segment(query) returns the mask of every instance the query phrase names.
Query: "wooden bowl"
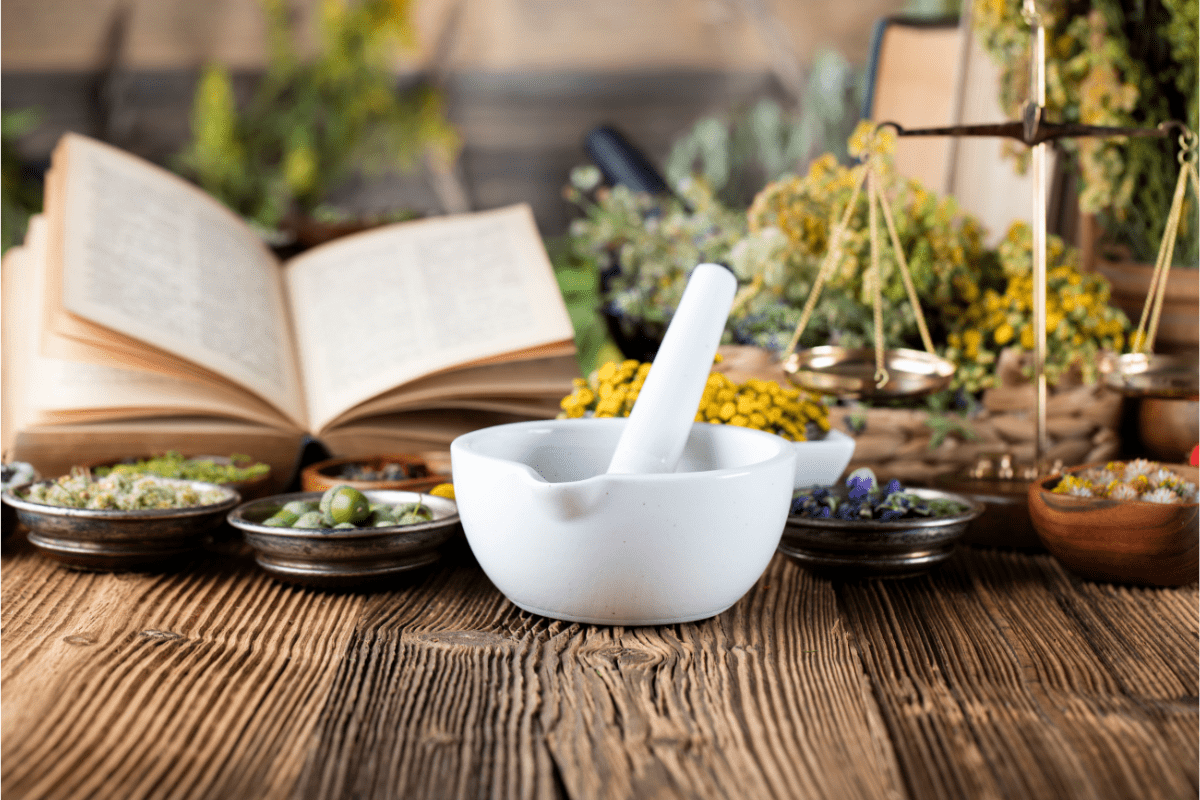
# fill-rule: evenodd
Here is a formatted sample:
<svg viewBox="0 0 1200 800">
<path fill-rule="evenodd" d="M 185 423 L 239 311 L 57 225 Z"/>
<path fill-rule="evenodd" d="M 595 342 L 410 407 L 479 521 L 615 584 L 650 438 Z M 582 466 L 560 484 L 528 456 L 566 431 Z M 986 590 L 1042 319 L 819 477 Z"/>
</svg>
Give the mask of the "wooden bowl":
<svg viewBox="0 0 1200 800">
<path fill-rule="evenodd" d="M 269 466 L 267 471 L 260 475 L 245 480 L 222 482 L 219 485 L 232 489 L 237 492 L 243 501 L 251 500 L 267 496 L 272 488 L 272 474 Z M 121 464 L 134 464 L 162 454 L 145 455 L 116 459 L 108 459 L 90 463 L 85 465 L 92 470 L 102 467 L 111 467 Z M 217 456 L 205 454 L 195 455 L 184 454 L 184 459 L 199 459 L 223 465 L 231 463 L 231 458 L 227 456 Z M 239 466 L 256 466 L 259 462 L 251 461 L 247 462 L 239 462 Z"/>
<path fill-rule="evenodd" d="M 336 485 L 348 485 L 362 490 L 400 490 L 421 492 L 443 483 L 451 483 L 451 475 L 436 472 L 423 456 L 411 454 L 383 454 L 374 456 L 333 458 L 313 464 L 303 469 L 301 473 L 301 489 L 306 492 L 322 492 Z M 422 471 L 427 474 L 409 478 L 390 480 L 361 480 L 342 477 L 342 470 L 354 464 L 373 471 L 381 471 L 389 464 L 398 464 L 405 468 L 405 472 Z"/>
<path fill-rule="evenodd" d="M 1200 537 L 1200 504 L 1166 504 L 1098 498 L 1083 498 L 1051 492 L 1063 476 L 1055 475 L 1035 482 L 1030 486 L 1028 504 L 1031 520 L 1041 542 L 1067 569 L 1083 577 L 1093 580 L 1164 586 L 1184 585 L 1197 580 Z M 1195 484 L 1198 468 L 1183 465 L 1163 464 L 1167 468 Z M 1092 464 L 1071 468 L 1064 472 L 1071 473 L 1103 465 Z"/>
</svg>

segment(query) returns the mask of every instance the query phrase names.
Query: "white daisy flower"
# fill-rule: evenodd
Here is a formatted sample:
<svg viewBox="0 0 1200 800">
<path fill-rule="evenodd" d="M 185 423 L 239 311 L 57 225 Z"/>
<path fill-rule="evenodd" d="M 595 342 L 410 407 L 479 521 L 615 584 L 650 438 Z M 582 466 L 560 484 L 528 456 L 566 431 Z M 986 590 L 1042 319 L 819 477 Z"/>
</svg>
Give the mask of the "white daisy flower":
<svg viewBox="0 0 1200 800">
<path fill-rule="evenodd" d="M 1111 487 L 1108 493 L 1108 497 L 1115 500 L 1134 500 L 1138 499 L 1139 495 L 1136 489 L 1127 484 L 1119 483 Z"/>
<path fill-rule="evenodd" d="M 1131 461 L 1126 464 L 1124 470 L 1124 480 L 1130 481 L 1137 477 L 1150 474 L 1158 468 L 1158 464 L 1145 459 L 1138 458 Z"/>
<path fill-rule="evenodd" d="M 1152 487 L 1157 488 L 1165 486 L 1168 488 L 1178 483 L 1180 479 L 1174 473 L 1167 469 L 1161 468 L 1148 475 Z"/>
<path fill-rule="evenodd" d="M 1179 496 L 1173 491 L 1167 488 L 1159 488 L 1145 494 L 1139 499 L 1145 502 L 1172 504 L 1180 502 Z"/>
<path fill-rule="evenodd" d="M 1098 468 L 1093 470 L 1088 471 L 1086 477 L 1095 485 L 1109 485 L 1118 479 L 1117 474 L 1111 470 L 1104 468 Z"/>
</svg>

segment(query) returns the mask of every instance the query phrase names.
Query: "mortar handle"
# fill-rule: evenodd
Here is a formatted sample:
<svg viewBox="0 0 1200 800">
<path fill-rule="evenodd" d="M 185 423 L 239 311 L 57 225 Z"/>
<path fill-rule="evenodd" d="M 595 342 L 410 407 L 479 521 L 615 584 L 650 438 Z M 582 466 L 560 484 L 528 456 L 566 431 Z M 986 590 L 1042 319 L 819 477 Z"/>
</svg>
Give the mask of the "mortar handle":
<svg viewBox="0 0 1200 800">
<path fill-rule="evenodd" d="M 625 426 L 608 469 L 608 474 L 639 474 L 673 472 L 688 438 L 737 289 L 737 280 L 729 269 L 719 264 L 703 263 L 694 269 Z"/>
</svg>

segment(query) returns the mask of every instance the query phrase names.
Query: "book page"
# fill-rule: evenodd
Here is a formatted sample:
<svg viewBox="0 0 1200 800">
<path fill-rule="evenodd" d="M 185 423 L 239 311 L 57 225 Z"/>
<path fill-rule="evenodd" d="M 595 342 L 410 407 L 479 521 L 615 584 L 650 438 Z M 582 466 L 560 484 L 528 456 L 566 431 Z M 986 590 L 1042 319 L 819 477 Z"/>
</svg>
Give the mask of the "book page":
<svg viewBox="0 0 1200 800">
<path fill-rule="evenodd" d="M 46 272 L 46 221 L 40 214 L 31 220 L 24 245 L 5 259 L 4 315 L 11 333 L 4 339 L 14 347 L 5 377 L 4 396 L 20 408 L 20 426 L 156 416 L 205 414 L 248 420 L 280 428 L 295 430 L 269 404 L 227 385 L 124 368 L 114 365 L 47 356 L 42 346 L 48 335 L 39 330 Z"/>
<path fill-rule="evenodd" d="M 580 375 L 574 352 L 562 355 L 528 359 L 517 362 L 475 364 L 417 379 L 393 391 L 380 394 L 339 416 L 330 425 L 339 425 L 369 417 L 414 409 L 439 408 L 481 408 L 510 413 L 521 413 L 513 409 L 520 404 L 529 417 L 553 418 L 561 410 L 560 401 L 574 390 L 572 379 Z"/>
<path fill-rule="evenodd" d="M 379 394 L 426 375 L 454 366 L 551 344 L 570 349 L 574 331 L 529 206 L 519 205 L 497 210 L 400 223 L 344 238 L 298 256 L 283 267 L 304 375 L 312 431 L 320 433 L 339 414 Z"/>
<path fill-rule="evenodd" d="M 301 383 L 277 261 L 250 228 L 224 206 L 178 177 L 150 163 L 86 137 L 68 133 L 56 152 L 56 169 L 61 169 L 61 194 L 51 228 L 51 264 L 60 256 L 62 307 L 71 314 L 184 359 L 223 376 L 270 402 L 299 424 L 306 420 Z"/>
</svg>

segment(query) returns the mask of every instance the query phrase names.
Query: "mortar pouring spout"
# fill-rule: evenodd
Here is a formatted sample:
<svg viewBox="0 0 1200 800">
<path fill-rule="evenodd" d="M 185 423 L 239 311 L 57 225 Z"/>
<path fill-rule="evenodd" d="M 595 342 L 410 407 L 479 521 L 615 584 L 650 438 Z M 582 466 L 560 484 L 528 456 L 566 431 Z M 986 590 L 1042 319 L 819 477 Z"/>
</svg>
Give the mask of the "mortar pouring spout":
<svg viewBox="0 0 1200 800">
<path fill-rule="evenodd" d="M 578 519 L 594 515 L 600 512 L 607 503 L 612 481 L 605 474 L 576 481 L 552 483 L 536 480 L 531 487 L 534 502 L 540 503 L 543 513 L 552 518 L 563 521 Z"/>
</svg>

